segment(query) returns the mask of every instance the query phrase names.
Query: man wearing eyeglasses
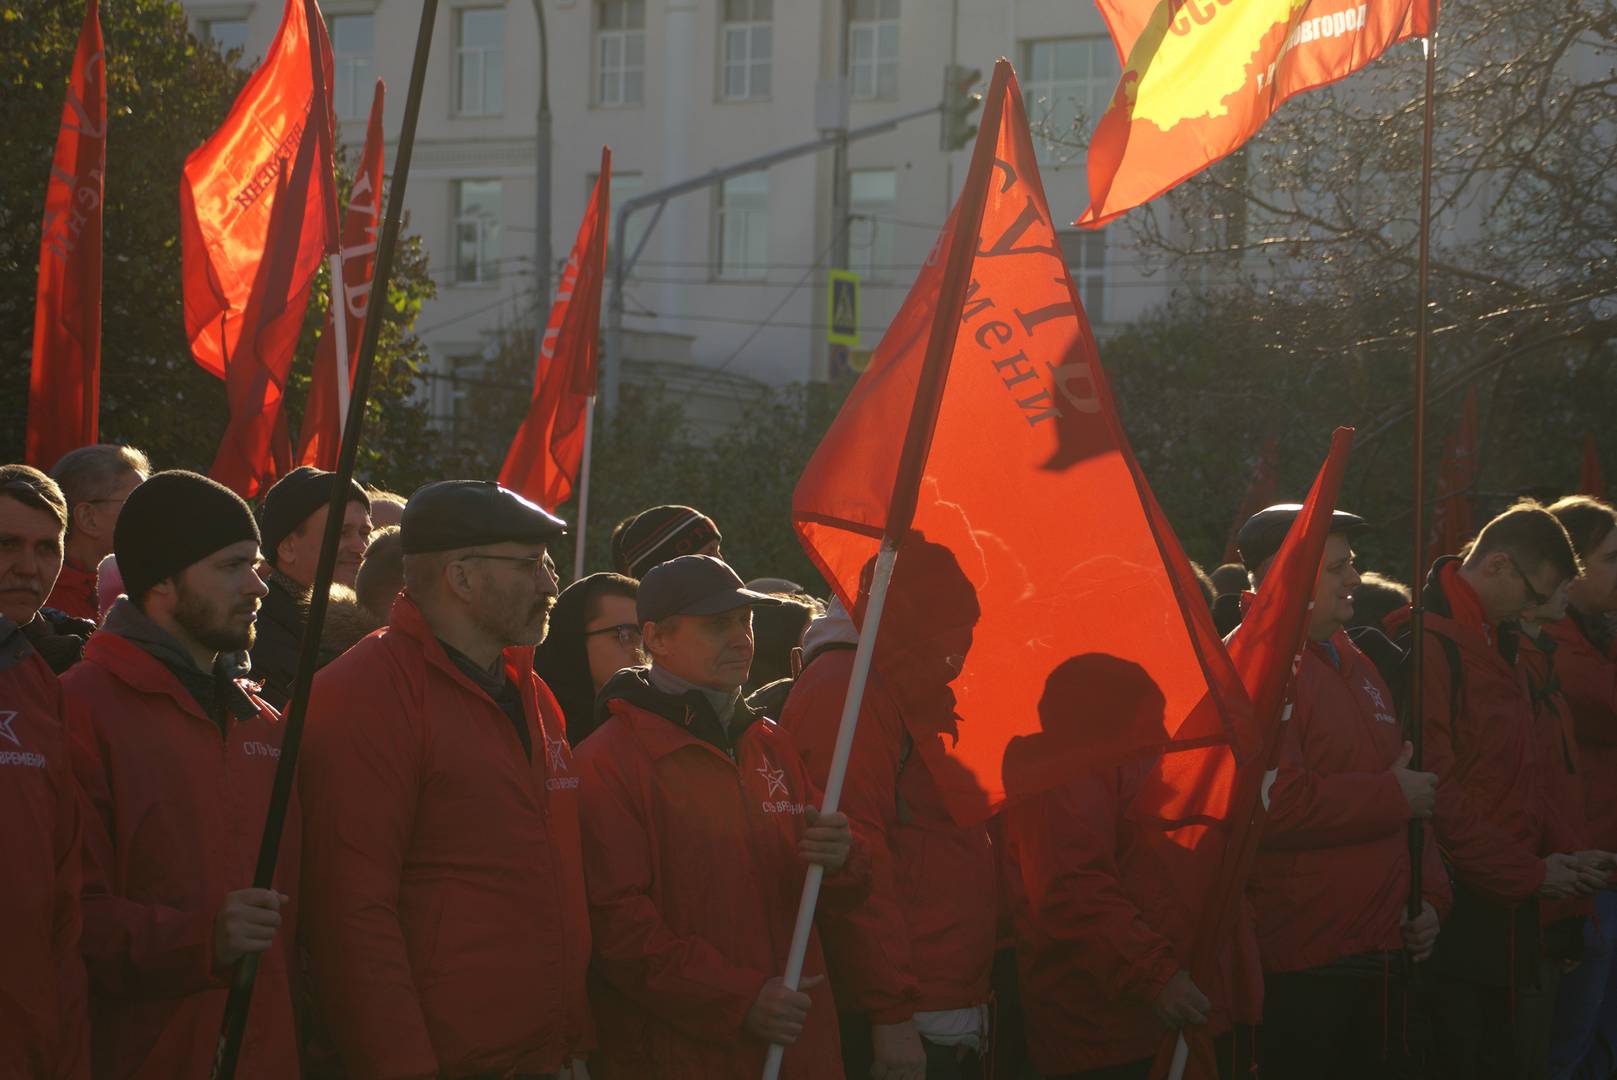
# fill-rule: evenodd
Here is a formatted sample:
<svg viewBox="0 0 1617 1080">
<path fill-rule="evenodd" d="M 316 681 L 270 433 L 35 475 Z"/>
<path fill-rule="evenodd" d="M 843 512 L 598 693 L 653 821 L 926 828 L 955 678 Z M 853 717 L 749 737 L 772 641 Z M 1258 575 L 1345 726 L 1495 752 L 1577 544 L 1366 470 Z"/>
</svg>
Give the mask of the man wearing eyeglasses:
<svg viewBox="0 0 1617 1080">
<path fill-rule="evenodd" d="M 62 572 L 45 606 L 82 620 L 98 622 L 97 569 L 102 560 L 113 551 L 114 530 L 126 498 L 152 471 L 144 453 L 126 446 L 100 444 L 77 448 L 64 455 L 50 471 L 68 502 L 69 518 Z"/>
<path fill-rule="evenodd" d="M 564 523 L 509 490 L 481 481 L 443 481 L 417 491 L 405 508 L 401 530 L 405 583 L 388 625 L 321 670 L 315 681 L 298 781 L 305 815 L 306 934 L 316 998 L 347 1071 L 352 1075 L 528 1078 L 565 1076 L 593 1037 L 584 984 L 590 946 L 577 817 L 578 781 L 556 700 L 532 669 L 533 648 L 543 639 L 558 585 L 548 546 L 563 535 Z"/>
<path fill-rule="evenodd" d="M 1516 619 L 1562 592 L 1581 569 L 1564 527 L 1538 504 L 1524 501 L 1487 523 L 1463 558 L 1448 555 L 1434 563 L 1424 589 L 1423 715 L 1425 768 L 1440 776 L 1432 823 L 1455 884 L 1454 908 L 1438 939 L 1431 963 L 1435 1075 L 1450 1078 L 1534 1076 L 1546 1063 L 1531 1060 L 1518 1030 L 1514 993 L 1536 977 L 1540 964 L 1537 900 L 1590 895 L 1602 887 L 1610 871 L 1609 856 L 1599 852 L 1540 854 L 1547 831 L 1529 692 L 1516 660 Z"/>
</svg>

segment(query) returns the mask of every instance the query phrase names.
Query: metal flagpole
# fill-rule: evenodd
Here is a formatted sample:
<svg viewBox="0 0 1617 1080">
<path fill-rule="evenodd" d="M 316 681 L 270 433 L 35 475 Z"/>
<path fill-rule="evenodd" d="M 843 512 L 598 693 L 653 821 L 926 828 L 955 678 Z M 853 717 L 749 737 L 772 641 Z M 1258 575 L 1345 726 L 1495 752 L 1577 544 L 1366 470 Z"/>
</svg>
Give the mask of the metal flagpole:
<svg viewBox="0 0 1617 1080">
<path fill-rule="evenodd" d="M 339 250 L 330 256 L 331 293 L 333 309 L 333 327 L 336 355 L 333 375 L 336 380 L 336 386 L 339 427 L 338 431 L 339 443 L 346 428 L 350 395 L 349 376 L 349 346 L 347 338 L 347 299 L 343 274 L 343 256 L 339 238 Z"/>
<path fill-rule="evenodd" d="M 1423 44 L 1425 56 L 1422 159 L 1420 184 L 1415 361 L 1413 476 L 1413 545 L 1411 587 L 1412 642 L 1409 660 L 1412 671 L 1408 736 L 1413 751 L 1409 768 L 1421 770 L 1423 762 L 1424 599 L 1425 563 L 1425 427 L 1429 356 L 1429 277 L 1436 70 L 1435 41 L 1438 0 L 1429 0 L 1429 23 Z M 1409 822 L 1410 879 L 1408 914 L 1411 920 L 1421 914 L 1424 821 L 1416 817 Z"/>
<path fill-rule="evenodd" d="M 256 888 L 272 887 L 332 582 L 349 486 L 353 476 L 370 380 L 385 304 L 369 303 L 358 362 L 326 520 L 292 697 L 284 720 L 282 744 L 253 882 Z M 399 232 L 438 0 L 424 0 L 394 170 L 373 276 L 373 288 L 384 296 L 390 281 Z M 257 953 L 237 962 L 221 1026 L 220 1041 L 212 1073 L 214 1080 L 233 1080 L 257 969 Z M 322 101 L 323 67 L 315 62 L 317 101 Z M 312 35 L 318 12 L 313 0 L 305 0 Z"/>
<path fill-rule="evenodd" d="M 593 447 L 596 397 L 593 393 L 587 400 L 585 422 L 584 443 L 580 468 L 579 501 L 576 529 L 573 575 L 575 581 L 585 576 L 585 550 L 590 488 L 590 476 Z"/>
</svg>

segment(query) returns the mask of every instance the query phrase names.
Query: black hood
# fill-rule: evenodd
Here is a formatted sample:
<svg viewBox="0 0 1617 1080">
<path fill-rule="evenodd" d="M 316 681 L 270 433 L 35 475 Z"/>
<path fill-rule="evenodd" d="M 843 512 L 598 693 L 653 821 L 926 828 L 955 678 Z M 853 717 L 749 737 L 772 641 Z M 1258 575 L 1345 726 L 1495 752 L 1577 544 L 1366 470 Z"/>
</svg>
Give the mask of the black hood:
<svg viewBox="0 0 1617 1080">
<path fill-rule="evenodd" d="M 608 574 L 593 574 L 574 582 L 561 592 L 551 612 L 546 636 L 534 653 L 534 670 L 556 698 L 563 712 L 569 743 L 575 747 L 598 726 L 595 716 L 595 693 L 590 672 L 586 638 L 584 632 L 591 600 L 596 590 Z"/>
</svg>

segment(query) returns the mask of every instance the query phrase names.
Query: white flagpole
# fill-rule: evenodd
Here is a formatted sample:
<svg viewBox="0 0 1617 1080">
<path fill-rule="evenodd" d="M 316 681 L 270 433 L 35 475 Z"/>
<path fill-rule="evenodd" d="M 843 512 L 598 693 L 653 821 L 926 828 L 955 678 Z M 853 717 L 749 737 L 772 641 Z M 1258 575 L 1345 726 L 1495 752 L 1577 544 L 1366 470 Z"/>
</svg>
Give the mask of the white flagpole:
<svg viewBox="0 0 1617 1080">
<path fill-rule="evenodd" d="M 337 399 L 337 411 L 339 422 L 339 444 L 345 430 L 350 396 L 349 373 L 350 359 L 347 330 L 347 297 L 343 277 L 343 259 L 339 244 L 339 251 L 330 256 L 330 271 L 332 306 L 332 322 L 335 339 L 335 369 L 333 374 L 336 380 Z M 315 377 L 321 377 L 317 371 Z"/>
<path fill-rule="evenodd" d="M 576 581 L 585 576 L 585 547 L 590 485 L 590 475 L 592 459 L 596 395 L 592 394 L 587 401 L 585 423 L 584 444 L 580 468 L 579 501 L 575 539 L 575 559 L 572 580 Z"/>
<path fill-rule="evenodd" d="M 848 765 L 862 701 L 872 661 L 874 648 L 896 557 L 896 546 L 893 540 L 885 539 L 876 560 L 867 607 L 857 646 L 827 779 L 821 814 L 836 813 Z M 795 991 L 800 983 L 824 870 L 819 864 L 812 864 L 808 867 L 784 975 L 784 984 Z M 785 1049 L 778 1043 L 769 1047 L 763 1074 L 764 1080 L 777 1080 Z"/>
<path fill-rule="evenodd" d="M 1188 1044 L 1184 1035 L 1180 1032 L 1178 1035 L 1168 1075 L 1169 1080 L 1182 1080 L 1188 1061 Z"/>
</svg>

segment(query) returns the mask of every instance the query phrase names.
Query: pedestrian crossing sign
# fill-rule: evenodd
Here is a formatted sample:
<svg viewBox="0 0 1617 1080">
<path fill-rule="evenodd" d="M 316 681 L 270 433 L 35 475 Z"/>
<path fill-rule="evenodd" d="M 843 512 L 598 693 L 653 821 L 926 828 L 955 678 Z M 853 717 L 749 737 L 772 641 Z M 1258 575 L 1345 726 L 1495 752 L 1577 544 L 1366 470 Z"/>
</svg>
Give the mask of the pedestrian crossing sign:
<svg viewBox="0 0 1617 1080">
<path fill-rule="evenodd" d="M 853 346 L 859 344 L 859 276 L 853 272 L 842 270 L 831 270 L 829 274 L 828 305 L 828 326 L 827 339 L 830 344 Z"/>
</svg>

